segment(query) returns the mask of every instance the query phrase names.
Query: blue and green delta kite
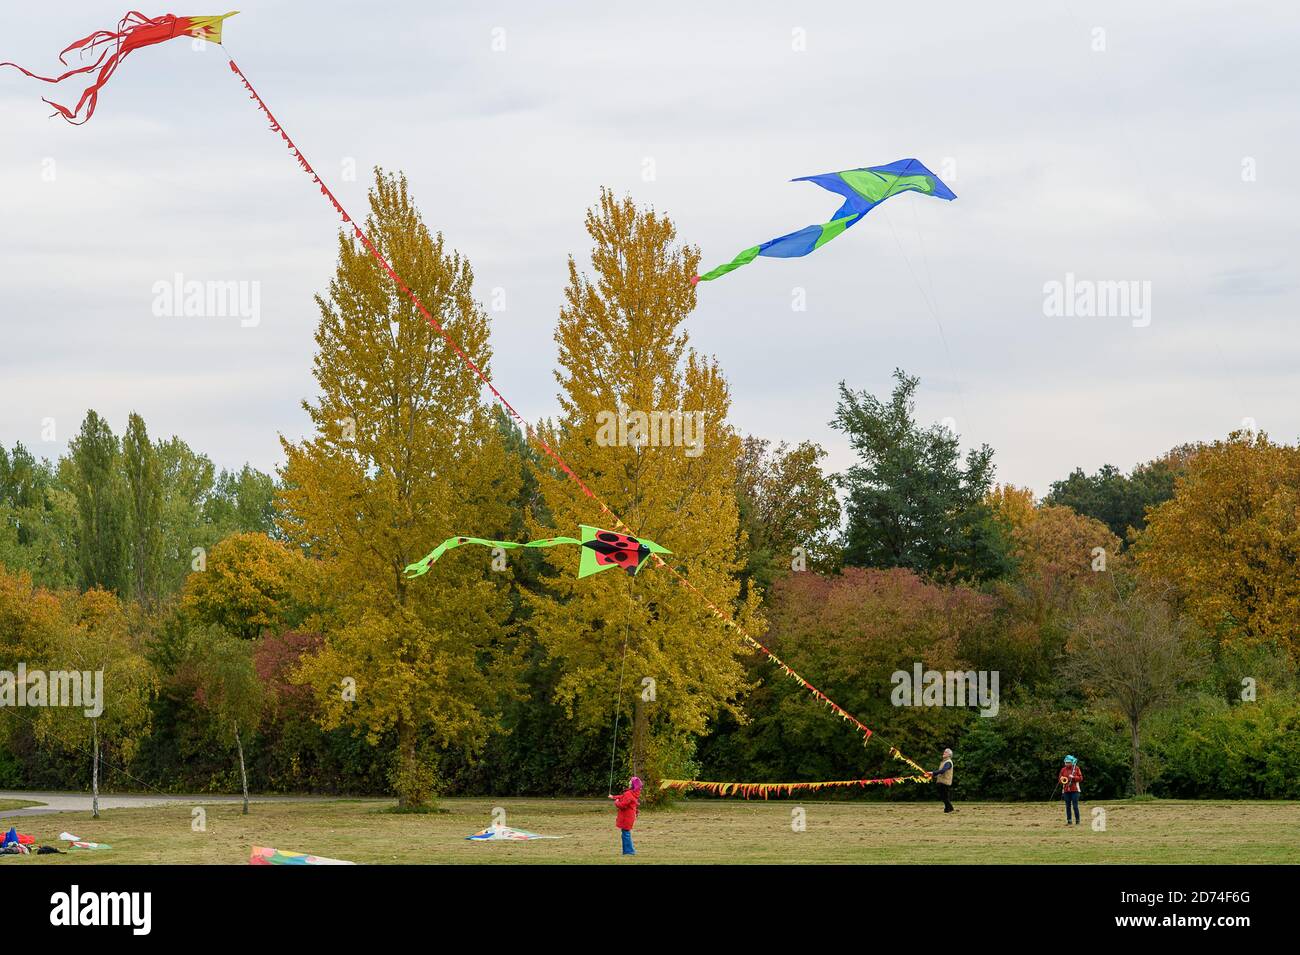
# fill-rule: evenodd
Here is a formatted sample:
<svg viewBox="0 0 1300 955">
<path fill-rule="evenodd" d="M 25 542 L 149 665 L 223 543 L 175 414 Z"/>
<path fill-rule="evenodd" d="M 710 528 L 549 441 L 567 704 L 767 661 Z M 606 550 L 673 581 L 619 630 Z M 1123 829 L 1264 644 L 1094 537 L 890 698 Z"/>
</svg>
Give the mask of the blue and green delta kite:
<svg viewBox="0 0 1300 955">
<path fill-rule="evenodd" d="M 759 256 L 784 258 L 804 256 L 827 243 L 861 220 L 863 216 L 881 202 L 902 192 L 913 191 L 947 200 L 956 199 L 955 194 L 936 176 L 916 159 L 903 159 L 885 165 L 868 167 L 799 178 L 792 181 L 809 181 L 846 198 L 844 203 L 828 223 L 813 225 L 744 250 L 730 261 L 694 278 L 691 283 L 713 280 L 751 262 Z"/>
</svg>

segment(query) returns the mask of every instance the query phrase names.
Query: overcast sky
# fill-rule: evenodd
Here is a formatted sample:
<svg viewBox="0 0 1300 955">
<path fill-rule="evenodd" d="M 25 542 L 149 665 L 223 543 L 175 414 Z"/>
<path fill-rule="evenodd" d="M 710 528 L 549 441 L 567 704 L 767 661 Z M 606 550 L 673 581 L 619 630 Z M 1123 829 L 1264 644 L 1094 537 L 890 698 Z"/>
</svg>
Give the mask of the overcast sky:
<svg viewBox="0 0 1300 955">
<path fill-rule="evenodd" d="M 528 419 L 556 413 L 553 334 L 570 254 L 587 259 L 583 215 L 604 184 L 670 215 L 710 268 L 748 246 L 831 217 L 837 198 L 793 177 L 918 157 L 960 196 L 951 204 L 910 193 L 884 204 L 837 241 L 803 259 L 760 261 L 702 288 L 689 328 L 693 346 L 719 360 L 733 386 L 733 420 L 742 433 L 823 443 L 836 470 L 851 461 L 845 441 L 829 427 L 839 380 L 884 395 L 896 365 L 922 378 L 917 412 L 925 422 L 949 418 L 966 445 L 993 445 L 999 479 L 1043 491 L 1074 467 L 1131 466 L 1182 442 L 1219 438 L 1248 419 L 1288 443 L 1300 434 L 1298 299 L 1300 108 L 1300 21 L 1291 2 L 760 3 L 381 3 L 248 1 L 226 27 L 226 46 L 345 205 L 362 214 L 370 166 L 405 170 L 427 222 L 472 261 L 480 299 L 504 289 L 506 310 L 493 313 L 494 380 Z M 221 466 L 275 467 L 281 460 L 277 432 L 296 440 L 308 426 L 299 401 L 312 395 L 314 293 L 324 290 L 335 265 L 336 218 L 237 85 L 220 50 L 177 41 L 132 54 L 103 92 L 94 120 L 78 129 L 51 118 L 41 96 L 76 102 L 75 79 L 56 89 L 0 69 L 0 442 L 56 457 L 92 406 L 120 433 L 131 410 L 141 412 L 155 438 L 178 434 Z M 124 0 L 0 7 L 0 56 L 44 73 L 67 42 L 118 21 Z M 181 273 L 186 279 L 260 282 L 260 320 L 155 317 L 153 284 Z M 1044 285 L 1074 280 L 1150 283 L 1149 315 L 1046 315 Z M 45 418 L 55 422 L 55 441 L 41 440 Z"/>
</svg>

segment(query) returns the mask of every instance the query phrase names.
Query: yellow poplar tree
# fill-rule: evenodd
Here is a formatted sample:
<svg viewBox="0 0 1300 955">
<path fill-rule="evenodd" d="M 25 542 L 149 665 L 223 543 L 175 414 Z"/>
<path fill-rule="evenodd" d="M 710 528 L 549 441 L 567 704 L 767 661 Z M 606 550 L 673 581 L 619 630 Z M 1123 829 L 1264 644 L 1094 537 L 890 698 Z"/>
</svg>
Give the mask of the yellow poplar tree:
<svg viewBox="0 0 1300 955">
<path fill-rule="evenodd" d="M 340 234 L 338 267 L 327 297 L 316 297 L 320 315 L 314 373 L 321 392 L 315 404 L 303 402 L 317 433 L 298 445 L 286 441 L 281 531 L 321 562 L 322 591 L 330 605 L 312 622 L 326 637 L 322 652 L 306 661 L 295 678 L 316 688 L 326 729 L 345 724 L 363 730 L 373 745 L 389 734 L 397 743 L 390 780 L 404 809 L 428 804 L 436 786 L 433 764 L 436 748 L 479 746 L 493 724 L 495 703 L 511 682 L 504 666 L 510 655 L 504 626 L 509 610 L 508 575 L 490 572 L 485 562 L 446 560 L 425 577 L 407 581 L 402 570 L 447 537 L 463 534 L 499 535 L 507 526 L 520 479 L 476 380 L 364 249 Z M 480 367 L 489 368 L 489 318 L 473 297 L 470 264 L 427 230 L 402 177 L 377 171 L 365 228 L 370 239 Z"/>
<path fill-rule="evenodd" d="M 741 441 L 728 422 L 730 390 L 716 363 L 690 350 L 683 325 L 696 301 L 690 278 L 695 273 L 699 252 L 677 244 L 671 220 L 604 191 L 585 217 L 593 245 L 590 277 L 569 259 L 569 279 L 555 337 L 559 350 L 560 417 L 540 428 L 545 439 L 636 534 L 672 550 L 666 559 L 721 608 L 735 611 L 744 552 L 735 487 Z M 557 697 L 583 729 L 611 731 L 617 699 L 622 729 L 632 723 L 630 763 L 652 794 L 660 771 L 687 771 L 693 734 L 702 734 L 721 709 L 732 709 L 744 682 L 739 639 L 667 571 L 649 562 L 635 579 L 616 569 L 578 580 L 576 547 L 545 551 L 555 575 L 545 578 L 546 594 L 531 596 L 531 626 L 550 657 L 561 665 Z M 539 490 L 550 525 L 531 522 L 537 535 L 575 534 L 579 524 L 609 527 L 613 520 L 543 456 L 539 460 Z M 752 618 L 757 597 L 741 613 Z"/>
</svg>

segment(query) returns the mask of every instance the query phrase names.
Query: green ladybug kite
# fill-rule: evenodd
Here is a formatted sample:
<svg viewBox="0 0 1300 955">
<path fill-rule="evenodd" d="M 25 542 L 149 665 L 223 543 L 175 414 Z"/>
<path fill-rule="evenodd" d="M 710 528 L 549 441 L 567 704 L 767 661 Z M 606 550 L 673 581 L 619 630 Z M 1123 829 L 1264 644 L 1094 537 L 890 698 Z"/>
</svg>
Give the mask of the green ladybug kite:
<svg viewBox="0 0 1300 955">
<path fill-rule="evenodd" d="M 616 532 L 584 525 L 580 525 L 581 538 L 561 537 L 541 539 L 523 543 L 461 536 L 448 539 L 423 558 L 405 568 L 405 575 L 410 578 L 421 576 L 428 572 L 433 564 L 448 551 L 465 544 L 507 549 L 524 548 L 544 548 L 561 545 L 577 545 L 581 547 L 581 553 L 578 577 L 583 578 L 618 566 L 634 577 L 640 571 L 652 554 L 672 554 L 669 550 L 651 541 Z"/>
</svg>

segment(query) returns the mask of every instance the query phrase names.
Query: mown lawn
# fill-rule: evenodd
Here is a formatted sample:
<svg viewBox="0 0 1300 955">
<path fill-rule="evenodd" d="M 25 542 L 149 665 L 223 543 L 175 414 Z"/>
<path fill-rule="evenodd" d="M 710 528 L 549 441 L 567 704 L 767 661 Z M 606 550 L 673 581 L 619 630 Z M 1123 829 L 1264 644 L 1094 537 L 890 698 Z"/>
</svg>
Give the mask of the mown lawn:
<svg viewBox="0 0 1300 955">
<path fill-rule="evenodd" d="M 606 799 L 444 799 L 442 813 L 414 815 L 383 812 L 388 803 L 372 801 L 255 804 L 246 818 L 235 804 L 206 808 L 206 831 L 193 831 L 190 806 L 110 810 L 94 821 L 84 812 L 51 814 L 7 821 L 51 844 L 64 828 L 84 839 L 110 844 L 113 849 L 57 856 L 0 857 L 0 865 L 167 863 L 243 864 L 255 844 L 367 863 L 867 863 L 1300 863 L 1300 802 L 1105 802 L 1105 831 L 1090 827 L 1092 804 L 1083 804 L 1084 827 L 1066 828 L 1060 803 L 1024 804 L 968 803 L 946 817 L 933 803 L 755 802 L 694 798 L 665 810 L 642 813 L 634 834 L 639 854 L 633 860 L 620 857 L 612 810 Z M 524 843 L 471 843 L 464 837 L 490 824 L 494 807 L 504 808 L 506 825 L 564 838 Z M 805 810 L 806 831 L 792 830 L 795 809 Z"/>
<path fill-rule="evenodd" d="M 0 812 L 43 805 L 43 804 L 36 801 L 16 799 L 0 799 Z"/>
</svg>

